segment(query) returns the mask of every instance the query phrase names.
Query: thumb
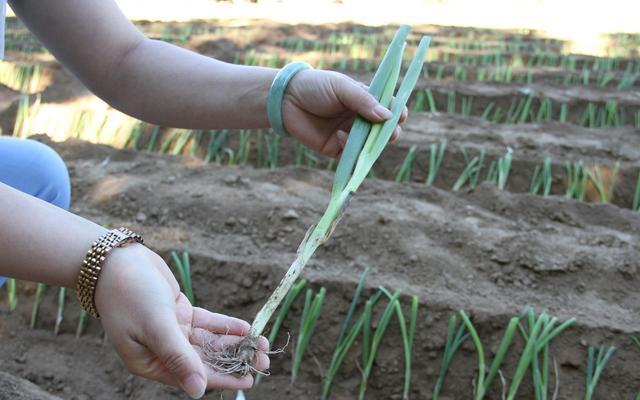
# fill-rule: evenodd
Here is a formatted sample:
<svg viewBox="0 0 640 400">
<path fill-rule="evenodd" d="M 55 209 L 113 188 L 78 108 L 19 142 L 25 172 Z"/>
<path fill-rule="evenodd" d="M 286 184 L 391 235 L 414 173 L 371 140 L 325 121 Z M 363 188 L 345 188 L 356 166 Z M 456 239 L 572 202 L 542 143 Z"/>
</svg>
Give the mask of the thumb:
<svg viewBox="0 0 640 400">
<path fill-rule="evenodd" d="M 364 85 L 361 85 L 354 81 L 345 77 L 336 81 L 334 90 L 340 102 L 349 109 L 354 111 L 366 119 L 375 122 L 381 122 L 393 116 L 390 110 L 379 103 L 368 91 Z"/>
<path fill-rule="evenodd" d="M 159 359 L 167 370 L 185 392 L 194 399 L 201 398 L 205 393 L 207 382 L 205 371 L 201 359 L 180 328 L 177 321 L 175 318 L 160 318 L 155 323 L 151 324 L 153 331 L 149 336 L 149 341 L 146 345 Z"/>
</svg>

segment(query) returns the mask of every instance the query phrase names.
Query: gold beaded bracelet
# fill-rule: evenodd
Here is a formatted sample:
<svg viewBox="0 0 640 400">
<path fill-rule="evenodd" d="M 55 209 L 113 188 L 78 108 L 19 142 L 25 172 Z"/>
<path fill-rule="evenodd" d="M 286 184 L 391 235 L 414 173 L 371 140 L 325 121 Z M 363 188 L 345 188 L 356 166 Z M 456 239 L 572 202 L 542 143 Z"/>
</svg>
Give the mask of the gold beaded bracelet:
<svg viewBox="0 0 640 400">
<path fill-rule="evenodd" d="M 88 251 L 80 271 L 78 281 L 76 287 L 78 300 L 83 309 L 93 316 L 99 319 L 99 315 L 95 303 L 95 292 L 102 267 L 107 255 L 112 249 L 125 246 L 132 243 L 143 243 L 142 237 L 126 228 L 123 227 L 111 230 L 96 240 Z"/>
</svg>

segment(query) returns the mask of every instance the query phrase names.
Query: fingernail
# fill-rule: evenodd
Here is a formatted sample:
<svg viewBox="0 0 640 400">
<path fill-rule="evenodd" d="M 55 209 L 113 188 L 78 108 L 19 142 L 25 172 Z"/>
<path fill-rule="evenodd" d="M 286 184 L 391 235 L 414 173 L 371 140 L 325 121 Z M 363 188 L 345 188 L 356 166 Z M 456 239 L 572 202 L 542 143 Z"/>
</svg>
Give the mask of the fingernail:
<svg viewBox="0 0 640 400">
<path fill-rule="evenodd" d="M 393 114 L 390 110 L 381 105 L 378 105 L 374 107 L 373 111 L 376 115 L 380 117 L 380 118 L 387 119 L 391 118 Z"/>
<path fill-rule="evenodd" d="M 205 394 L 206 384 L 201 376 L 197 373 L 193 373 L 183 381 L 181 385 L 183 389 L 191 398 L 196 399 L 200 399 Z"/>
</svg>

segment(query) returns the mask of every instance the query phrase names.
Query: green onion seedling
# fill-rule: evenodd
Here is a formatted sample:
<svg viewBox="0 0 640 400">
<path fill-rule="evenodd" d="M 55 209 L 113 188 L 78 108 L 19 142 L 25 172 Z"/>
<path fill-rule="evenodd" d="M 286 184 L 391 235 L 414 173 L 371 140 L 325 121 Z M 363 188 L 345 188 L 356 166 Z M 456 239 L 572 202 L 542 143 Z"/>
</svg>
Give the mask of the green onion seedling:
<svg viewBox="0 0 640 400">
<path fill-rule="evenodd" d="M 550 99 L 546 98 L 541 100 L 537 115 L 536 120 L 539 123 L 543 121 L 551 121 L 552 119 L 553 112 L 552 111 L 552 103 Z"/>
<path fill-rule="evenodd" d="M 208 162 L 215 161 L 220 163 L 222 159 L 222 151 L 228 140 L 229 135 L 227 130 L 223 130 L 219 132 L 214 130 L 210 130 L 210 140 L 206 156 L 205 157 L 205 162 L 210 163 Z"/>
<path fill-rule="evenodd" d="M 292 304 L 304 288 L 306 284 L 306 279 L 301 279 L 292 287 L 290 291 L 287 295 L 279 312 L 276 320 L 271 328 L 268 339 L 269 343 L 274 344 L 278 334 L 281 326 L 287 316 Z M 254 386 L 257 386 L 260 382 L 262 378 L 263 374 L 258 374 L 256 377 Z"/>
<path fill-rule="evenodd" d="M 482 119 L 484 120 L 488 120 L 491 112 L 495 106 L 495 104 L 494 102 L 490 102 L 484 110 L 481 116 Z"/>
<path fill-rule="evenodd" d="M 254 370 L 251 364 L 255 355 L 256 343 L 265 326 L 290 289 L 317 248 L 329 238 L 338 223 L 354 193 L 362 183 L 387 144 L 397 124 L 420 74 L 430 39 L 423 36 L 395 97 L 395 101 L 391 104 L 394 90 L 398 81 L 405 43 L 409 30 L 409 26 L 403 26 L 399 29 L 375 74 L 369 90 L 384 106 L 391 107 L 392 117 L 382 123 L 369 124 L 361 118 L 356 118 L 352 127 L 338 165 L 328 206 L 320 220 L 309 229 L 299 248 L 295 259 L 284 277 L 256 316 L 247 336 L 240 343 L 204 356 L 219 371 L 246 375 Z"/>
<path fill-rule="evenodd" d="M 54 330 L 54 336 L 59 334 L 60 327 L 63 320 L 65 304 L 66 296 L 66 288 L 62 286 L 59 290 L 58 301 L 58 306 L 55 323 Z"/>
<path fill-rule="evenodd" d="M 549 361 L 549 342 L 542 348 L 541 353 L 542 358 L 541 362 L 538 353 L 534 354 L 532 361 L 532 371 L 535 400 L 547 400 L 548 396 L 549 382 L 549 373 L 548 369 Z M 532 340 L 529 335 L 529 332 L 533 332 L 535 327 L 536 322 L 533 310 L 534 309 L 528 308 L 523 312 L 523 319 L 526 319 L 527 325 L 527 329 L 520 323 L 519 328 L 520 332 L 525 342 L 526 343 Z M 558 388 L 556 385 L 556 392 Z"/>
<path fill-rule="evenodd" d="M 180 135 L 173 149 L 172 150 L 171 154 L 175 155 L 179 155 L 182 154 L 184 148 L 191 137 L 193 132 L 189 130 L 185 130 L 180 133 Z"/>
<path fill-rule="evenodd" d="M 576 321 L 572 318 L 558 325 L 558 320 L 555 318 L 551 318 L 544 312 L 539 315 L 536 320 L 533 311 L 525 311 L 525 316 L 528 320 L 530 327 L 528 333 L 521 328 L 520 331 L 526 339 L 525 346 L 523 350 L 511 383 L 506 400 L 514 400 L 524 376 L 530 365 L 533 365 L 533 361 L 544 348 L 548 344 L 563 331 Z"/>
<path fill-rule="evenodd" d="M 483 166 L 485 151 L 486 150 L 482 149 L 480 155 L 472 158 L 470 158 L 463 146 L 459 146 L 465 160 L 465 167 L 461 174 L 452 187 L 452 191 L 459 191 L 468 181 L 471 189 L 475 189 L 478 181 L 481 170 Z"/>
<path fill-rule="evenodd" d="M 447 99 L 447 113 L 452 114 L 456 113 L 456 93 L 453 89 L 448 92 Z"/>
<path fill-rule="evenodd" d="M 541 192 L 544 197 L 548 197 L 550 194 L 553 179 L 551 161 L 551 157 L 545 157 L 542 166 L 538 165 L 535 167 L 530 187 L 530 193 L 537 194 Z"/>
<path fill-rule="evenodd" d="M 566 178 L 566 186 L 565 197 L 583 201 L 585 196 L 588 177 L 582 161 L 574 162 L 573 163 L 567 160 L 565 164 Z"/>
<path fill-rule="evenodd" d="M 439 375 L 435 385 L 432 397 L 432 400 L 438 400 L 441 390 L 444 385 L 449 366 L 456 352 L 463 342 L 467 339 L 469 335 L 464 333 L 465 331 L 465 327 L 464 323 L 461 323 L 456 331 L 457 318 L 455 314 L 451 316 L 449 323 L 443 356 L 439 371 Z"/>
<path fill-rule="evenodd" d="M 568 111 L 568 104 L 566 103 L 562 103 L 561 105 L 559 118 L 559 122 L 564 123 L 568 122 L 567 121 Z"/>
<path fill-rule="evenodd" d="M 598 165 L 594 166 L 593 172 L 589 169 L 585 167 L 584 172 L 588 177 L 588 178 L 593 184 L 600 197 L 600 201 L 604 203 L 608 203 L 611 201 L 614 194 L 618 175 L 620 167 L 620 163 L 617 161 L 612 172 L 611 180 L 609 183 L 609 189 L 605 188 L 605 183 L 602 177 L 601 171 Z"/>
<path fill-rule="evenodd" d="M 361 316 L 359 320 L 349 329 L 356 308 L 359 302 L 364 285 L 370 268 L 366 268 L 361 275 L 346 316 L 341 327 L 332 357 L 324 379 L 322 399 L 324 400 L 328 399 L 332 382 L 350 347 L 360 331 L 362 325 L 363 317 Z M 381 295 L 378 292 L 378 297 Z"/>
<path fill-rule="evenodd" d="M 447 141 L 446 139 L 437 144 L 433 143 L 430 145 L 429 162 L 429 168 L 427 172 L 427 178 L 425 182 L 427 186 L 432 186 L 437 176 L 438 172 L 443 160 L 447 145 Z"/>
<path fill-rule="evenodd" d="M 152 129 L 151 137 L 146 149 L 149 152 L 153 151 L 156 145 L 157 141 L 160 131 L 160 126 L 155 126 L 153 130 Z"/>
<path fill-rule="evenodd" d="M 395 177 L 395 182 L 400 183 L 407 183 L 411 181 L 412 166 L 416 156 L 416 150 L 417 148 L 414 144 L 408 151 Z"/>
<path fill-rule="evenodd" d="M 88 312 L 83 309 L 80 310 L 80 311 L 78 323 L 77 324 L 75 337 L 78 338 L 83 334 L 86 328 L 87 321 L 88 317 Z"/>
<path fill-rule="evenodd" d="M 506 154 L 498 159 L 498 160 L 491 163 L 489 171 L 488 180 L 496 182 L 499 190 L 504 191 L 508 180 L 511 168 L 512 162 L 512 156 L 513 150 L 508 146 Z"/>
<path fill-rule="evenodd" d="M 9 312 L 13 312 L 16 309 L 18 301 L 17 297 L 16 288 L 16 280 L 13 278 L 7 278 L 6 281 L 7 292 L 8 300 Z"/>
<path fill-rule="evenodd" d="M 189 254 L 188 252 L 184 251 L 181 258 L 175 251 L 171 251 L 171 256 L 175 265 L 175 266 L 178 271 L 182 288 L 185 295 L 193 306 L 197 306 L 192 286 L 191 272 L 191 268 Z"/>
<path fill-rule="evenodd" d="M 436 104 L 431 89 L 426 89 L 425 91 L 428 104 L 429 104 L 429 111 L 432 112 L 437 112 Z"/>
<path fill-rule="evenodd" d="M 499 369 L 510 346 L 519 321 L 519 317 L 515 317 L 510 320 L 501 343 L 488 371 L 486 373 L 485 355 L 483 347 L 478 334 L 475 328 L 469 318 L 462 309 L 460 313 L 461 318 L 475 346 L 478 357 L 478 377 L 475 386 L 475 400 L 480 400 L 484 398 L 495 377 L 498 373 Z"/>
<path fill-rule="evenodd" d="M 424 111 L 425 107 L 425 105 L 426 95 L 424 91 L 420 91 L 416 93 L 416 96 L 413 105 L 411 109 L 414 112 L 419 112 Z"/>
<path fill-rule="evenodd" d="M 233 164 L 245 166 L 247 163 L 249 158 L 251 145 L 251 131 L 247 130 L 241 130 L 239 134 L 239 149 L 234 160 Z"/>
<path fill-rule="evenodd" d="M 34 329 L 36 325 L 39 309 L 46 286 L 44 283 L 38 283 L 36 287 L 36 291 L 35 295 L 34 304 L 32 310 L 30 324 L 30 329 Z"/>
<path fill-rule="evenodd" d="M 17 112 L 13 130 L 13 137 L 24 137 L 25 126 L 26 126 L 29 114 L 30 99 L 29 95 L 22 95 L 19 100 Z"/>
<path fill-rule="evenodd" d="M 637 337 L 632 335 L 630 338 L 632 341 L 638 348 L 640 351 L 640 339 Z"/>
<path fill-rule="evenodd" d="M 197 154 L 198 148 L 199 148 L 203 132 L 202 130 L 195 130 L 193 134 L 193 139 L 191 143 L 190 155 L 195 157 Z"/>
<path fill-rule="evenodd" d="M 617 349 L 612 346 L 605 350 L 605 346 L 601 345 L 596 356 L 594 347 L 590 346 L 588 350 L 588 358 L 586 374 L 586 388 L 584 400 L 592 400 L 597 384 L 606 365 Z"/>
<path fill-rule="evenodd" d="M 165 138 L 162 144 L 160 149 L 160 153 L 167 153 L 173 142 L 177 136 L 180 132 L 176 129 L 175 129 L 170 132 L 170 133 L 167 138 Z"/>
<path fill-rule="evenodd" d="M 471 114 L 473 102 L 474 98 L 471 96 L 466 96 L 462 97 L 462 108 L 461 112 L 464 117 L 468 117 Z"/>
<path fill-rule="evenodd" d="M 373 303 L 368 301 L 365 305 L 363 332 L 363 363 L 361 383 L 360 382 L 358 400 L 364 400 L 369 377 L 371 373 L 378 350 L 396 306 L 399 300 L 400 292 L 396 291 L 389 299 L 388 304 L 376 324 L 375 332 L 371 336 L 373 309 Z"/>
<path fill-rule="evenodd" d="M 320 314 L 326 291 L 323 286 L 314 297 L 312 289 L 307 289 L 303 311 L 300 323 L 300 330 L 295 345 L 293 355 L 291 377 L 291 384 L 296 381 L 300 368 L 305 353 L 316 326 L 317 320 Z"/>
<path fill-rule="evenodd" d="M 408 400 L 411 382 L 412 360 L 412 351 L 415 334 L 415 330 L 417 322 L 417 317 L 419 302 L 417 296 L 411 296 L 411 305 L 409 326 L 407 327 L 399 298 L 395 301 L 395 310 L 403 340 L 405 367 L 405 373 L 403 389 L 403 400 Z M 393 295 L 382 287 L 381 289 L 389 299 L 393 299 Z"/>
<path fill-rule="evenodd" d="M 145 125 L 143 122 L 138 122 L 133 126 L 127 139 L 123 147 L 126 148 L 131 144 L 133 144 L 133 150 L 140 150 L 140 142 L 142 135 L 144 131 Z M 78 124 L 80 125 L 80 121 Z"/>
</svg>

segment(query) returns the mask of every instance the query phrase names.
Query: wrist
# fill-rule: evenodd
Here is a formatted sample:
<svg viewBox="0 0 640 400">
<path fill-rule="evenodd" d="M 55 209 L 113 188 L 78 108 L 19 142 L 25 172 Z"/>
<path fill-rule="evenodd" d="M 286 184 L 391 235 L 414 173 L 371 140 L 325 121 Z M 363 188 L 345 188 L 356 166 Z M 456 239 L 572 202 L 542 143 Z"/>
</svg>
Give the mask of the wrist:
<svg viewBox="0 0 640 400">
<path fill-rule="evenodd" d="M 125 228 L 117 228 L 109 231 L 105 234 L 94 241 L 88 251 L 83 261 L 78 277 L 76 288 L 78 301 L 83 308 L 90 314 L 95 317 L 99 317 L 95 301 L 97 286 L 102 275 L 103 269 L 107 266 L 106 261 L 117 249 L 136 243 L 142 243 L 141 236 Z"/>
<path fill-rule="evenodd" d="M 283 103 L 287 87 L 297 74 L 312 68 L 308 64 L 301 62 L 294 62 L 288 64 L 278 72 L 271 85 L 267 98 L 267 114 L 271 128 L 276 133 L 282 136 L 290 136 L 285 127 L 283 113 Z"/>
</svg>

